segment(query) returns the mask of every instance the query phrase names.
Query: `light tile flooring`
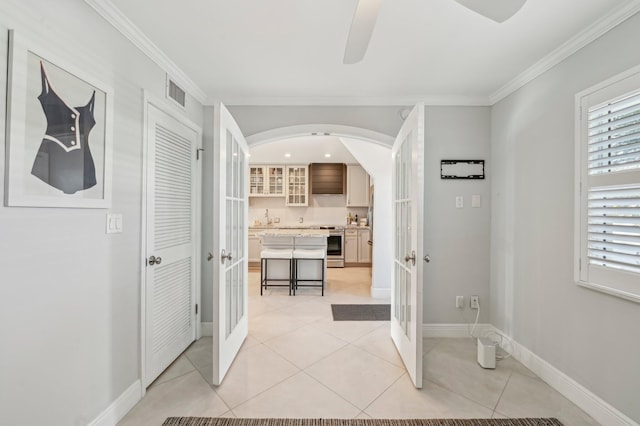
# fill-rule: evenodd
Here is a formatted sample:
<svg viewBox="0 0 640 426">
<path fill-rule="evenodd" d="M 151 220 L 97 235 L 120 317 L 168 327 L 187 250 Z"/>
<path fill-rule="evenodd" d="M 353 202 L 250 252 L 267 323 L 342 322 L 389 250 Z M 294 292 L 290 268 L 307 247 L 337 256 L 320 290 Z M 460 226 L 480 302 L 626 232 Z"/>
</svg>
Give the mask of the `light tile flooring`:
<svg viewBox="0 0 640 426">
<path fill-rule="evenodd" d="M 566 425 L 597 425 L 595 421 L 515 360 L 507 359 L 499 362 L 496 370 L 485 370 L 477 365 L 475 344 L 472 339 L 424 339 L 424 378 L 422 390 L 414 388 L 390 339 L 388 322 L 333 322 L 330 309 L 330 303 L 389 303 L 369 296 L 369 268 L 364 268 L 328 269 L 328 282 L 324 298 L 319 296 L 319 289 L 300 289 L 297 296 L 289 297 L 285 289 L 273 289 L 259 296 L 259 273 L 250 272 L 249 335 L 221 386 L 211 386 L 212 338 L 202 338 L 190 346 L 148 389 L 146 395 L 123 420 L 119 425 L 159 425 L 169 416 L 357 418 L 466 418 L 513 417 L 557 417 Z"/>
</svg>

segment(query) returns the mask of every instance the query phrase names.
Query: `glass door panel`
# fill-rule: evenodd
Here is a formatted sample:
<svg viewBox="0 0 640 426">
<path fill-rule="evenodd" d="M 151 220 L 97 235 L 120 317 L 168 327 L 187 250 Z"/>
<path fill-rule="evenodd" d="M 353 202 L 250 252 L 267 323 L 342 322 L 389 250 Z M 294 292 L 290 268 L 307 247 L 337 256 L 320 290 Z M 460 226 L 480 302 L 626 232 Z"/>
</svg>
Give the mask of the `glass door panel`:
<svg viewBox="0 0 640 426">
<path fill-rule="evenodd" d="M 414 108 L 405 121 L 397 137 L 392 150 L 392 185 L 394 245 L 393 273 L 391 297 L 392 316 L 391 321 L 391 335 L 411 379 L 416 387 L 422 387 L 422 306 L 422 241 L 423 183 L 424 117 L 424 106 L 420 104 Z"/>
<path fill-rule="evenodd" d="M 213 180 L 217 183 L 214 195 L 214 210 L 217 214 L 213 229 L 213 240 L 218 256 L 213 256 L 214 268 L 213 297 L 214 314 L 213 343 L 213 384 L 220 384 L 239 350 L 248 333 L 247 306 L 248 302 L 247 281 L 247 218 L 248 194 L 260 189 L 264 190 L 265 180 L 264 167 L 252 167 L 250 172 L 247 161 L 248 148 L 240 130 L 227 109 L 221 103 L 215 106 L 217 123 L 214 141 L 215 159 L 214 169 L 218 171 Z"/>
</svg>

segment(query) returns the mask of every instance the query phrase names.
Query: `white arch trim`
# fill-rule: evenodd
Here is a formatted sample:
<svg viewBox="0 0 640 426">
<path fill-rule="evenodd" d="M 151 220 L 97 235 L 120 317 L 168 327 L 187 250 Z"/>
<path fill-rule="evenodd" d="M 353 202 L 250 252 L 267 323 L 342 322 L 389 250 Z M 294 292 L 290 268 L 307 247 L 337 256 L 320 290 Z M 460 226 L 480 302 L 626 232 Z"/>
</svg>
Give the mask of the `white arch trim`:
<svg viewBox="0 0 640 426">
<path fill-rule="evenodd" d="M 327 135 L 338 137 L 346 137 L 364 140 L 373 143 L 390 147 L 393 145 L 394 137 L 386 134 L 358 127 L 330 124 L 308 124 L 304 125 L 297 125 L 277 128 L 254 134 L 245 138 L 250 147 L 260 145 L 278 140 L 294 137 L 317 135 Z"/>
</svg>

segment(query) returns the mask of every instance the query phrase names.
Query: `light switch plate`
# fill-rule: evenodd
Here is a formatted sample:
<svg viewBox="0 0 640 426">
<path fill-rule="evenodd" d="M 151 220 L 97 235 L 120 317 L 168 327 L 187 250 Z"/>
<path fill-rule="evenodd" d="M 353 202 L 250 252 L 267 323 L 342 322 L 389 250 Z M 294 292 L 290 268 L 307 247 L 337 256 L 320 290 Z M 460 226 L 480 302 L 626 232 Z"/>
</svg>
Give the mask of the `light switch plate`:
<svg viewBox="0 0 640 426">
<path fill-rule="evenodd" d="M 481 196 L 479 195 L 472 195 L 472 208 L 480 208 L 481 206 Z"/>
<path fill-rule="evenodd" d="M 463 196 L 456 196 L 456 200 L 455 198 L 456 204 L 456 208 L 463 208 L 464 206 Z"/>
<path fill-rule="evenodd" d="M 106 234 L 118 233 L 122 233 L 122 224 L 123 218 L 122 214 L 110 214 L 112 213 L 106 215 Z"/>
</svg>

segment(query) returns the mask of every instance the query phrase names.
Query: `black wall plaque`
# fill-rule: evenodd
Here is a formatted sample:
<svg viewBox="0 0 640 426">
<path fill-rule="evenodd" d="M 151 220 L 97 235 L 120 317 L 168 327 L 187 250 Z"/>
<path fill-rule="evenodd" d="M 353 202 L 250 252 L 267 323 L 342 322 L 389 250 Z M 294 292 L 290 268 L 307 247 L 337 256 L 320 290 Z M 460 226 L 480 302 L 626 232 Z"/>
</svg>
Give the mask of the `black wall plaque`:
<svg viewBox="0 0 640 426">
<path fill-rule="evenodd" d="M 484 166 L 484 160 L 441 160 L 441 179 L 485 179 Z"/>
</svg>

